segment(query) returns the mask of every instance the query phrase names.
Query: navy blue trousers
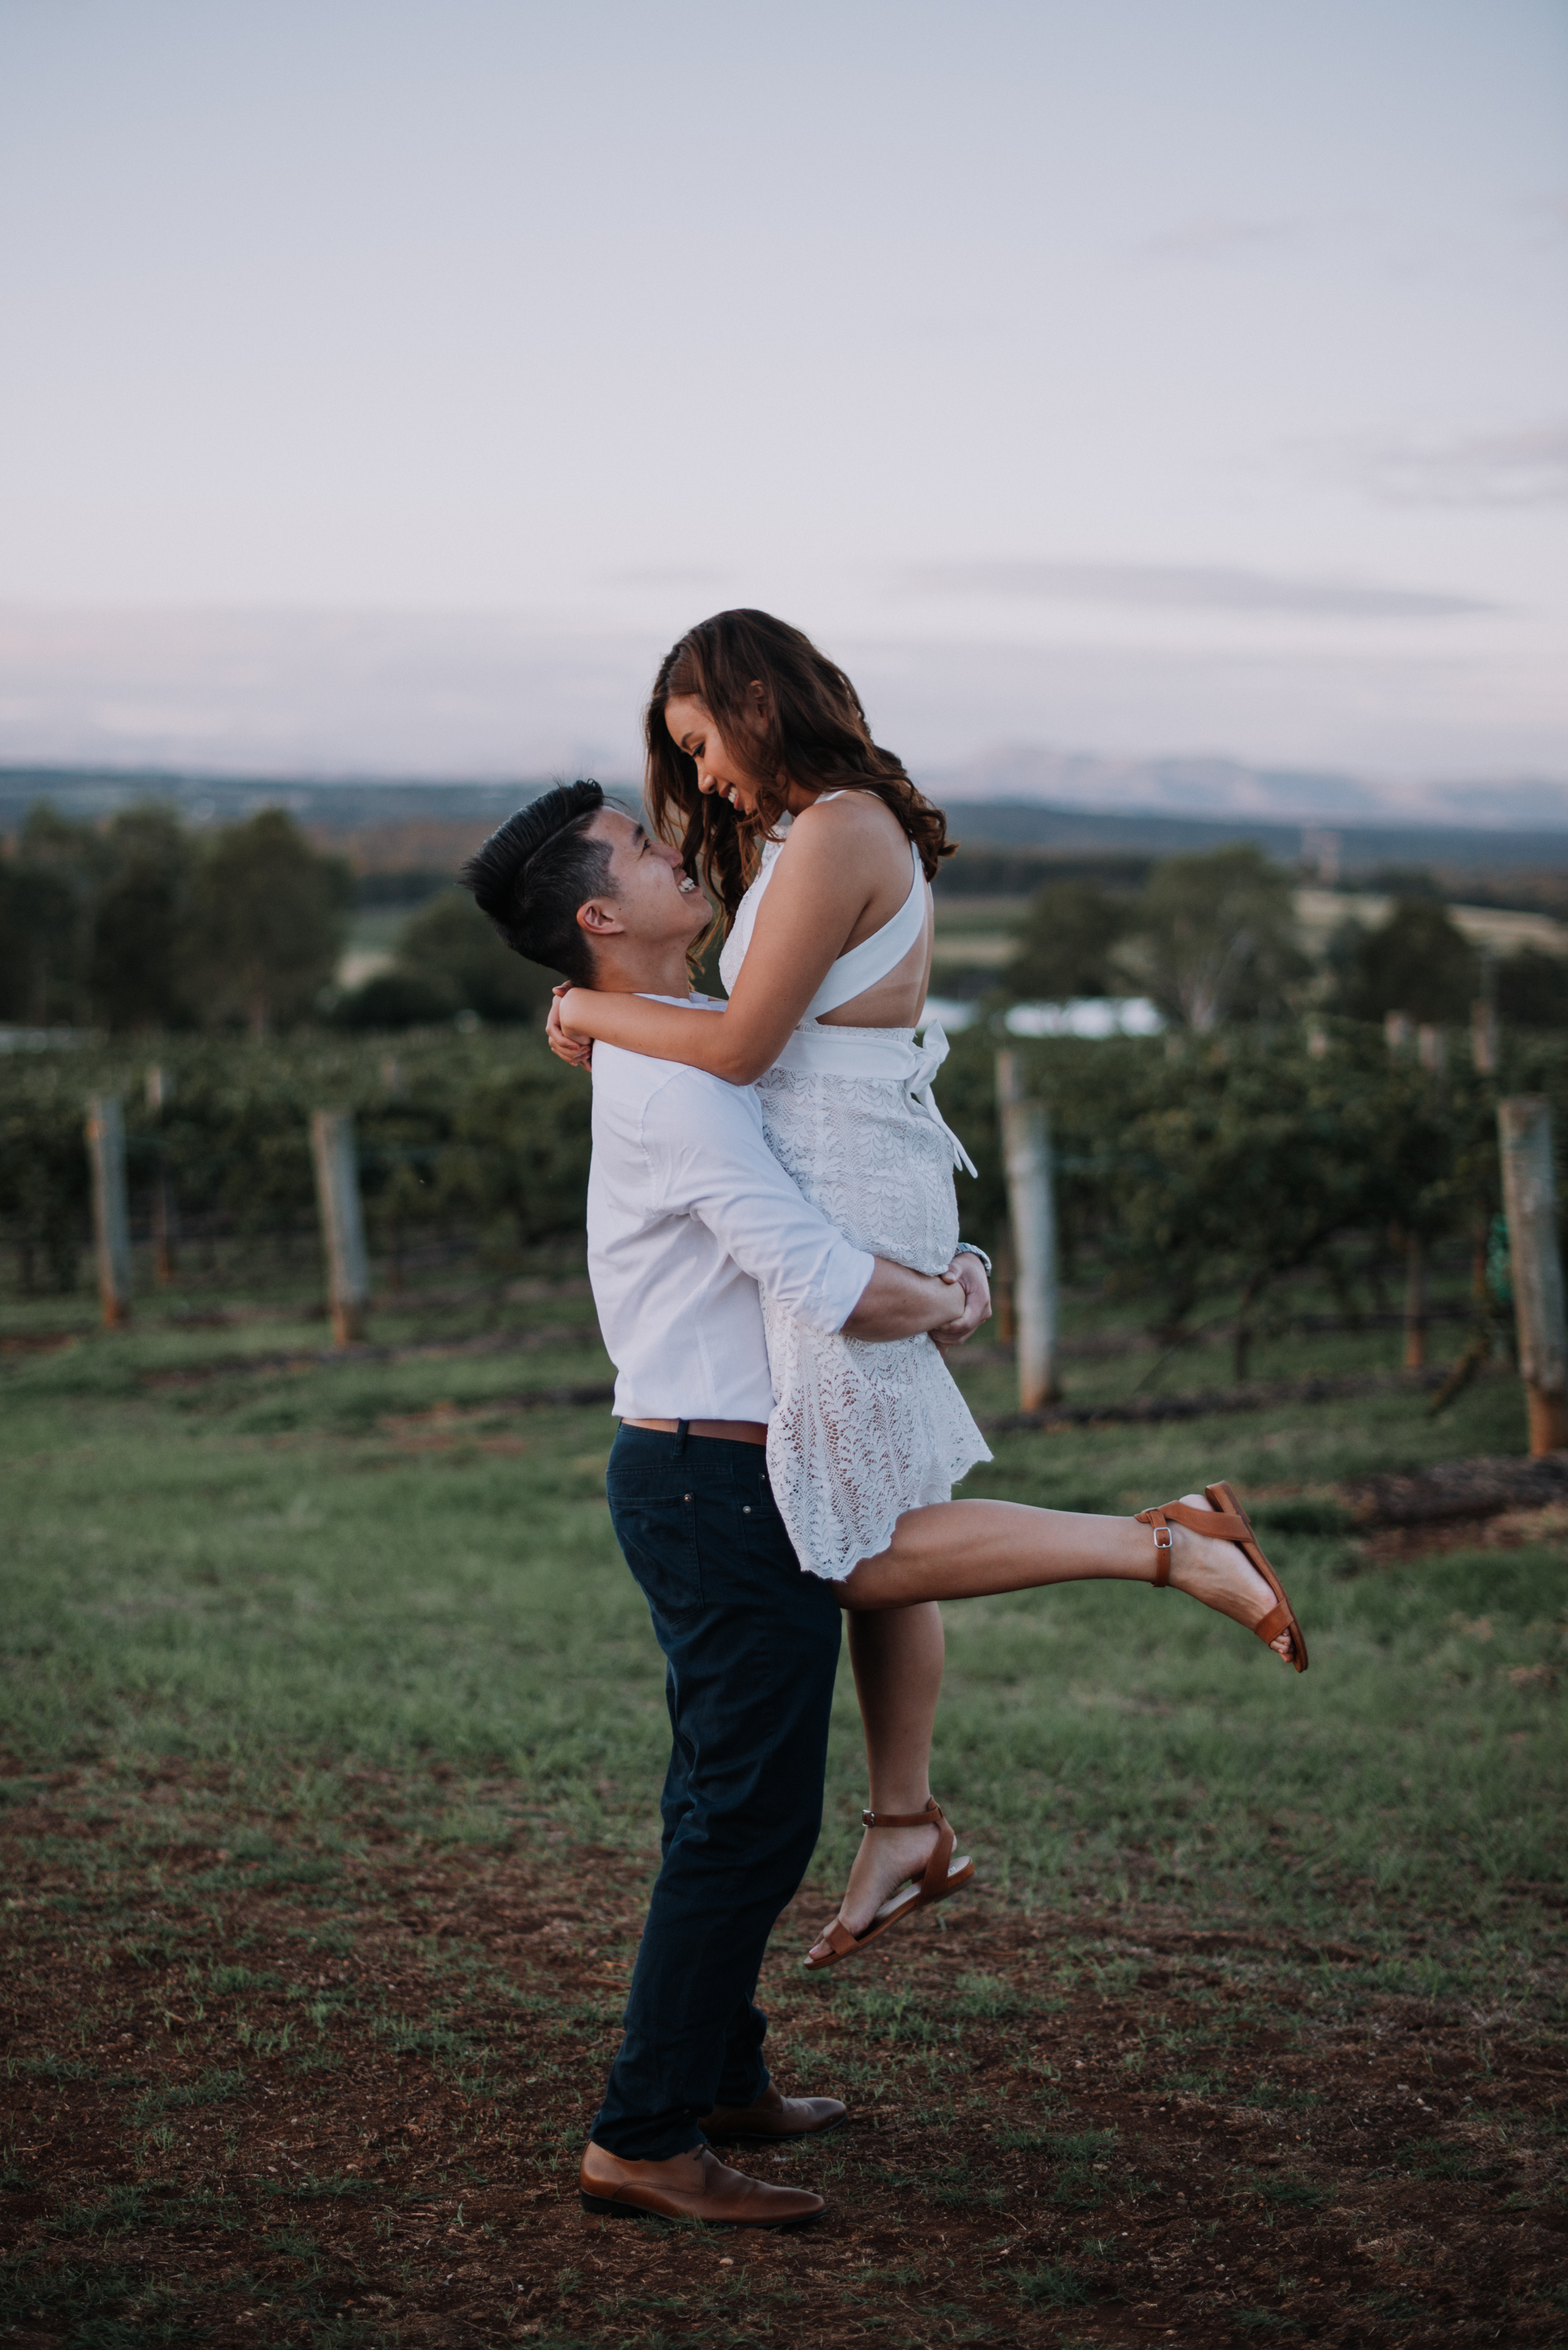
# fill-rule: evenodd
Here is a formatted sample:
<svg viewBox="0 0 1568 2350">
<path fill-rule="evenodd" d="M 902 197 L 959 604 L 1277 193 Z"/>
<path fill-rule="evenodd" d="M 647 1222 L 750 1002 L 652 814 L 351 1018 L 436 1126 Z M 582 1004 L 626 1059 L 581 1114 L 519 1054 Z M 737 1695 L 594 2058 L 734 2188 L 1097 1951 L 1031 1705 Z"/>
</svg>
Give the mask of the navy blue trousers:
<svg viewBox="0 0 1568 2350">
<path fill-rule="evenodd" d="M 770 2080 L 761 2052 L 767 2022 L 753 1998 L 768 1935 L 802 1880 L 820 1830 L 828 1721 L 840 1642 L 841 1612 L 830 1584 L 802 1571 L 770 1493 L 763 1447 L 621 1427 L 606 1481 L 616 1536 L 648 1603 L 663 1656 L 673 1745 L 662 1798 L 662 1858 L 633 1975 L 622 2041 L 591 2136 L 624 2159 L 662 2159 L 703 2142 L 698 2121 L 718 2105 L 747 2106 Z"/>
</svg>

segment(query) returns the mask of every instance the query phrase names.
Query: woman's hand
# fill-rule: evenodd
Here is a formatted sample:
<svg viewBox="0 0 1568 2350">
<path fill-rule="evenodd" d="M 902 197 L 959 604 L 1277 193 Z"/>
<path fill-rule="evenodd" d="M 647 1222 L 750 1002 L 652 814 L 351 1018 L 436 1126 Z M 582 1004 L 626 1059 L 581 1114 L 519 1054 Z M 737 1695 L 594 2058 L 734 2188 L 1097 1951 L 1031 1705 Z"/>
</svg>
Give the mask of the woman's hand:
<svg viewBox="0 0 1568 2350">
<path fill-rule="evenodd" d="M 943 1279 L 953 1282 L 962 1294 L 963 1308 L 954 1320 L 933 1329 L 930 1334 L 935 1343 L 943 1349 L 964 1343 L 992 1313 L 989 1282 L 980 1259 L 969 1251 L 954 1257 Z"/>
<path fill-rule="evenodd" d="M 546 1037 L 551 1052 L 572 1066 L 591 1068 L 592 1039 L 565 1026 L 561 1018 L 562 1002 L 573 990 L 564 983 L 552 989 L 553 999 L 546 1023 Z"/>
</svg>

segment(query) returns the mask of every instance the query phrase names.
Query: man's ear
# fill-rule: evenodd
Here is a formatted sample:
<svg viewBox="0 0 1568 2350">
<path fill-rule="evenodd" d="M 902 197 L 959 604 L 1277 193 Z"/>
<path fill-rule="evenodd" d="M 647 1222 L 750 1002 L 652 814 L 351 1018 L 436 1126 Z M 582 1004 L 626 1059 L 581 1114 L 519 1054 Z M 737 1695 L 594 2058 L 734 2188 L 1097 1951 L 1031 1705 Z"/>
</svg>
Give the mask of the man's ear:
<svg viewBox="0 0 1568 2350">
<path fill-rule="evenodd" d="M 614 900 L 593 899 L 587 902 L 577 910 L 576 920 L 579 928 L 591 935 L 603 936 L 623 933 L 625 925 L 613 910 Z"/>
</svg>

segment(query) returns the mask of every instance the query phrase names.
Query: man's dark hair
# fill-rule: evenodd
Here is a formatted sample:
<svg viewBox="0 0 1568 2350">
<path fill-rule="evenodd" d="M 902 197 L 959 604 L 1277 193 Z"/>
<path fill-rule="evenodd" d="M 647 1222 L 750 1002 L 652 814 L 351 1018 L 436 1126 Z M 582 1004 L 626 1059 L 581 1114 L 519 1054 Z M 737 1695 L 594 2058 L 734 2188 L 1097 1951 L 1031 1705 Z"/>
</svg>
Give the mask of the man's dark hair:
<svg viewBox="0 0 1568 2350">
<path fill-rule="evenodd" d="M 598 782 L 581 780 L 555 787 L 507 819 L 463 866 L 459 877 L 507 945 L 524 957 L 556 972 L 576 985 L 594 984 L 593 951 L 576 917 L 586 900 L 610 893 L 610 848 L 607 842 L 588 837 L 588 828 L 605 802 Z"/>
</svg>

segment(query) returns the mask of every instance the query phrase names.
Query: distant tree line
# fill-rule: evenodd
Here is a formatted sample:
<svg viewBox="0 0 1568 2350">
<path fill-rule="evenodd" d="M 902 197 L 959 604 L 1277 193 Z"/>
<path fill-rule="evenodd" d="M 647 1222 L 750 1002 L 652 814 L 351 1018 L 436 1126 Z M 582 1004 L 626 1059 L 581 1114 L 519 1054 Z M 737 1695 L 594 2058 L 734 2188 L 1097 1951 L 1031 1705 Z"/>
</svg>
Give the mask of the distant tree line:
<svg viewBox="0 0 1568 2350">
<path fill-rule="evenodd" d="M 358 1031 L 410 1029 L 471 1014 L 488 1024 L 535 1022 L 547 1003 L 551 975 L 506 950 L 456 882 L 421 876 L 426 899 L 402 920 L 387 967 L 348 993 L 334 985 L 357 896 L 391 910 L 400 901 L 385 875 L 358 891 L 346 862 L 316 848 L 287 813 L 275 808 L 209 831 L 187 827 L 169 806 L 148 803 L 94 827 L 37 806 L 0 865 L 0 1022 L 126 1032 L 242 1029 L 258 1037 L 312 1023 Z M 1251 846 L 1152 860 L 1084 858 L 1061 866 L 1029 901 L 1001 988 L 1013 1002 L 1135 993 L 1151 997 L 1172 1025 L 1198 1034 L 1306 1012 L 1377 1022 L 1390 1010 L 1440 1025 L 1463 1023 L 1477 997 L 1490 994 L 1503 1021 L 1523 1028 L 1568 1028 L 1568 959 L 1528 946 L 1502 958 L 1484 955 L 1462 933 L 1446 905 L 1414 876 L 1376 927 L 1345 920 L 1316 967 L 1301 948 L 1291 874 Z M 1025 869 L 1011 852 L 998 852 L 996 878 Z"/>
<path fill-rule="evenodd" d="M 35 1027 L 99 1028 L 117 1032 L 244 1029 L 259 1037 L 314 1021 L 350 1027 L 403 1027 L 472 1013 L 486 1022 L 536 1018 L 548 998 L 550 977 L 505 951 L 465 893 L 450 884 L 402 925 L 390 968 L 347 995 L 333 987 L 357 893 L 347 863 L 315 847 L 286 812 L 274 808 L 207 832 L 186 827 L 171 807 L 150 803 L 120 812 L 102 827 L 67 819 L 44 804 L 32 809 L 16 843 L 0 857 L 0 1020 Z"/>
<path fill-rule="evenodd" d="M 1053 879 L 1036 892 L 1015 933 L 1016 949 L 1002 975 L 1003 992 L 1014 1000 L 1056 1001 L 1134 993 L 1151 997 L 1171 1024 L 1201 1035 L 1238 1021 L 1267 1020 L 1308 1009 L 1367 1022 L 1398 1010 L 1423 1023 L 1459 1024 L 1477 999 L 1490 993 L 1502 1019 L 1521 1027 L 1568 1027 L 1568 959 L 1531 946 L 1501 958 L 1485 955 L 1466 938 L 1445 904 L 1428 893 L 1399 896 L 1376 927 L 1345 920 L 1329 943 L 1324 969 L 1316 971 L 1301 947 L 1291 874 L 1249 846 L 1211 852 L 1171 857 L 1149 867 L 1139 889 L 1115 889 L 1091 879 Z"/>
</svg>

